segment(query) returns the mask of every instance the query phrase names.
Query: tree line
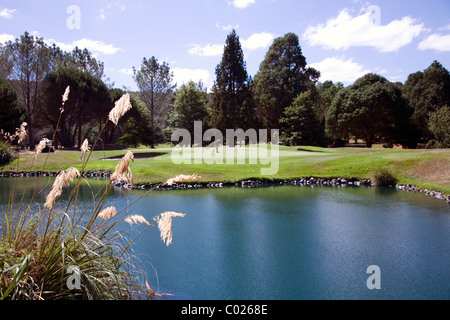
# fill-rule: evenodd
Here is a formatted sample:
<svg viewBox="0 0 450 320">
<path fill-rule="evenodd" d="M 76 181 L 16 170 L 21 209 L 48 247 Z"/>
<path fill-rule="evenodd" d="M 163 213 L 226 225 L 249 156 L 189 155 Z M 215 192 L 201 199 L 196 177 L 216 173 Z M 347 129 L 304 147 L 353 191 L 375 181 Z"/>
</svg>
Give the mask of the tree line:
<svg viewBox="0 0 450 320">
<path fill-rule="evenodd" d="M 216 78 L 211 93 L 207 95 L 193 83 L 184 86 L 175 93 L 174 108 L 169 119 L 168 133 L 177 128 L 193 129 L 193 121 L 203 121 L 208 127 L 220 129 L 224 134 L 226 129 L 246 129 L 253 128 L 280 129 L 280 140 L 284 145 L 343 146 L 350 140 L 362 139 L 369 148 L 376 143 L 381 143 L 386 147 L 400 145 L 406 148 L 416 148 L 420 142 L 428 147 L 450 147 L 450 73 L 438 62 L 434 60 L 428 69 L 409 75 L 406 83 L 392 82 L 377 74 L 369 73 L 358 79 L 348 87 L 331 81 L 319 82 L 320 72 L 307 66 L 297 35 L 289 33 L 273 41 L 253 80 L 247 73 L 242 49 L 237 32 L 233 30 L 227 37 L 221 62 L 216 67 Z"/>
<path fill-rule="evenodd" d="M 201 83 L 190 82 L 177 88 L 168 64 L 153 57 L 143 58 L 140 68 L 133 67 L 134 79 L 139 90 L 132 94 L 133 111 L 123 118 L 118 127 L 106 128 L 102 138 L 105 145 L 118 144 L 129 146 L 146 145 L 152 147 L 157 143 L 170 141 L 171 133 L 179 127 L 193 132 L 194 121 L 202 121 L 205 127 L 220 129 L 225 134 L 225 129 L 280 129 L 280 141 L 286 145 L 343 146 L 351 139 L 364 141 L 367 147 L 380 142 L 386 147 L 401 145 L 405 148 L 416 148 L 419 143 L 431 147 L 450 147 L 450 73 L 436 60 L 425 70 L 410 74 L 405 83 L 392 82 L 379 75 L 371 73 L 359 78 L 350 87 L 330 81 L 319 82 L 320 72 L 308 66 L 296 34 L 288 33 L 274 40 L 254 77 L 248 75 L 239 37 L 234 29 L 227 37 L 222 58 L 215 70 L 216 79 L 210 93 Z M 22 120 L 28 123 L 29 148 L 33 149 L 36 142 L 35 131 L 39 137 L 48 136 L 55 129 L 62 92 L 69 84 L 71 94 L 59 127 L 55 144 L 68 148 L 81 145 L 83 140 L 96 135 L 112 107 L 123 91 L 106 82 L 103 63 L 98 61 L 86 50 L 76 49 L 71 52 L 64 52 L 54 45 L 49 47 L 43 40 L 26 33 L 14 41 L 0 46 L 0 128 L 12 133 Z"/>
</svg>

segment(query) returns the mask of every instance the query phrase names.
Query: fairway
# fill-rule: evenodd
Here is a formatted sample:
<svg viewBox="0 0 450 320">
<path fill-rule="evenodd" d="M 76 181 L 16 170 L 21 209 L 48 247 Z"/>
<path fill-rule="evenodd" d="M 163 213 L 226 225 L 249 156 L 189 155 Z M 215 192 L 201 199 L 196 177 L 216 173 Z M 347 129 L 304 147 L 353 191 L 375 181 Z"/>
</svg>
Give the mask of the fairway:
<svg viewBox="0 0 450 320">
<path fill-rule="evenodd" d="M 412 150 L 371 148 L 340 148 L 332 149 L 313 147 L 285 147 L 273 148 L 269 145 L 259 145 L 251 148 L 219 148 L 218 155 L 213 148 L 188 148 L 181 161 L 178 157 L 178 165 L 173 159 L 172 148 L 165 146 L 154 149 L 128 149 L 135 153 L 159 153 L 154 157 L 136 159 L 130 165 L 136 183 L 148 183 L 161 182 L 180 174 L 198 174 L 202 177 L 199 181 L 232 182 L 252 178 L 263 178 L 286 179 L 304 177 L 343 177 L 364 179 L 373 177 L 375 173 L 383 169 L 387 169 L 398 178 L 400 183 L 408 183 L 415 184 L 422 188 L 428 188 L 450 193 L 450 149 L 430 150 Z M 59 151 L 55 153 L 39 155 L 33 164 L 33 153 L 27 152 L 20 154 L 19 158 L 10 164 L 1 168 L 0 172 L 25 172 L 36 171 L 57 172 L 72 166 L 81 169 L 80 151 Z M 113 151 L 93 151 L 85 171 L 113 171 L 119 160 L 103 160 L 107 158 L 123 156 L 127 150 L 117 150 Z M 261 169 L 279 166 L 276 174 L 263 175 Z M 250 155 L 256 151 L 256 158 Z"/>
</svg>

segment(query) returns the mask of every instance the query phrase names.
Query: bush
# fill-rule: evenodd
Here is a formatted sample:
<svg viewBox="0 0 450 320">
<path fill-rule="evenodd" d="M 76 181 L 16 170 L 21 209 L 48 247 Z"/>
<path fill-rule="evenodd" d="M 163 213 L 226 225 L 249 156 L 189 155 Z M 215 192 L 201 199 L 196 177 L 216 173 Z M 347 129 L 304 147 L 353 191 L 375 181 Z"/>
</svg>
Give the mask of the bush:
<svg viewBox="0 0 450 320">
<path fill-rule="evenodd" d="M 391 187 L 395 186 L 398 182 L 397 178 L 393 176 L 393 174 L 386 170 L 382 170 L 382 171 L 377 172 L 374 177 L 374 184 L 378 187 Z"/>
<path fill-rule="evenodd" d="M 0 300 L 72 300 L 76 299 L 105 300 L 153 299 L 162 295 L 155 292 L 149 285 L 137 259 L 132 254 L 131 246 L 136 238 L 149 228 L 156 225 L 160 232 L 162 241 L 169 245 L 172 241 L 172 217 L 184 217 L 183 213 L 165 212 L 153 217 L 150 224 L 142 215 L 129 215 L 129 204 L 119 212 L 115 207 L 104 208 L 114 182 L 132 183 L 132 176 L 128 161 L 135 158 L 130 151 L 120 161 L 110 179 L 93 198 L 88 207 L 82 210 L 77 206 L 79 191 L 88 161 L 103 132 L 100 132 L 91 149 L 86 157 L 80 156 L 83 162 L 81 171 L 73 167 L 60 172 L 56 178 L 43 206 L 33 203 L 35 196 L 40 191 L 39 178 L 28 206 L 24 197 L 20 198 L 12 191 L 8 206 L 0 212 Z M 106 128 L 108 121 L 118 120 L 129 108 L 129 94 L 124 94 L 112 111 L 109 118 L 102 128 Z M 54 210 L 55 203 L 65 188 L 69 188 L 73 181 L 77 181 L 71 191 L 65 211 Z M 119 225 L 124 224 L 136 225 L 127 230 L 118 230 Z M 12 149 L 4 144 L 2 150 Z M 46 161 L 41 170 L 45 173 Z M 62 111 L 59 117 L 58 124 L 61 119 Z M 153 190 L 150 189 L 143 197 Z"/>
<path fill-rule="evenodd" d="M 8 144 L 0 141 L 0 166 L 3 166 L 13 161 L 14 159 L 14 152 L 11 146 Z"/>
<path fill-rule="evenodd" d="M 429 121 L 429 130 L 433 133 L 437 140 L 436 147 L 441 148 L 450 148 L 450 107 L 444 106 L 437 111 L 432 114 Z"/>
</svg>

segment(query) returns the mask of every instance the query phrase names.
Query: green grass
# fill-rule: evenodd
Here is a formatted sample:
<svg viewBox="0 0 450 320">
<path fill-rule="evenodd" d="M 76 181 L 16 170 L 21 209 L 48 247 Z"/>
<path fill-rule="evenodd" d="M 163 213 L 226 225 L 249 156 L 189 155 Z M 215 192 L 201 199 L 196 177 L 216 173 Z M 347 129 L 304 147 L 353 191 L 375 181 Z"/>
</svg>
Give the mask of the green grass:
<svg viewBox="0 0 450 320">
<path fill-rule="evenodd" d="M 136 159 L 131 165 L 132 172 L 136 183 L 147 183 L 162 182 L 179 174 L 190 174 L 197 173 L 202 177 L 201 181 L 231 182 L 251 178 L 270 178 L 285 179 L 312 176 L 319 177 L 336 177 L 373 178 L 378 171 L 388 170 L 402 183 L 413 183 L 421 187 L 434 189 L 450 194 L 450 149 L 432 150 L 408 150 L 375 148 L 371 149 L 359 148 L 347 148 L 329 149 L 313 147 L 291 147 L 279 146 L 279 169 L 277 174 L 273 176 L 261 176 L 261 169 L 270 165 L 254 164 L 249 164 L 247 159 L 246 164 L 173 164 L 171 157 L 171 149 L 167 146 L 153 150 L 140 148 L 130 150 L 134 152 L 162 152 L 167 154 L 162 156 L 145 159 Z M 80 152 L 74 151 L 61 151 L 50 155 L 45 170 L 57 172 L 70 166 L 81 168 Z M 114 171 L 117 161 L 101 159 L 109 157 L 125 155 L 126 150 L 119 151 L 94 151 L 88 164 L 86 170 L 105 170 Z M 0 171 L 28 171 L 33 158 L 33 154 L 21 154 L 19 159 L 6 166 L 2 167 Z M 41 160 L 37 160 L 33 168 L 39 168 Z"/>
</svg>

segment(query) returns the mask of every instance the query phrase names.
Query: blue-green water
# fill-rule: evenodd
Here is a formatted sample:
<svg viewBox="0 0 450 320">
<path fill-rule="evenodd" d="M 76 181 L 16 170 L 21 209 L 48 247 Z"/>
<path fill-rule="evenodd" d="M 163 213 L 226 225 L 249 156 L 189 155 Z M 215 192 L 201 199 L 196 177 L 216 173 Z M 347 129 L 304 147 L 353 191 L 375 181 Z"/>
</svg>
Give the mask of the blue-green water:
<svg viewBox="0 0 450 320">
<path fill-rule="evenodd" d="M 385 189 L 280 186 L 266 188 L 248 189 L 234 188 L 152 192 L 130 208 L 130 213 L 143 215 L 148 219 L 164 211 L 186 212 L 186 217 L 173 219 L 173 244 L 168 247 L 161 241 L 157 228 L 148 229 L 137 241 L 133 252 L 142 262 L 149 276 L 151 285 L 162 292 L 174 294 L 174 299 L 287 299 L 450 299 L 450 209 L 445 202 L 417 194 Z M 120 209 L 141 195 L 142 191 L 113 192 L 107 205 L 114 205 Z M 381 289 L 369 290 L 365 282 L 372 275 L 365 272 L 370 265 L 379 265 Z M 11 186 L 4 178 L 0 183 L 2 196 Z M 82 192 L 87 201 L 92 199 L 92 189 Z M 5 196 L 0 199 L 5 204 Z"/>
</svg>

